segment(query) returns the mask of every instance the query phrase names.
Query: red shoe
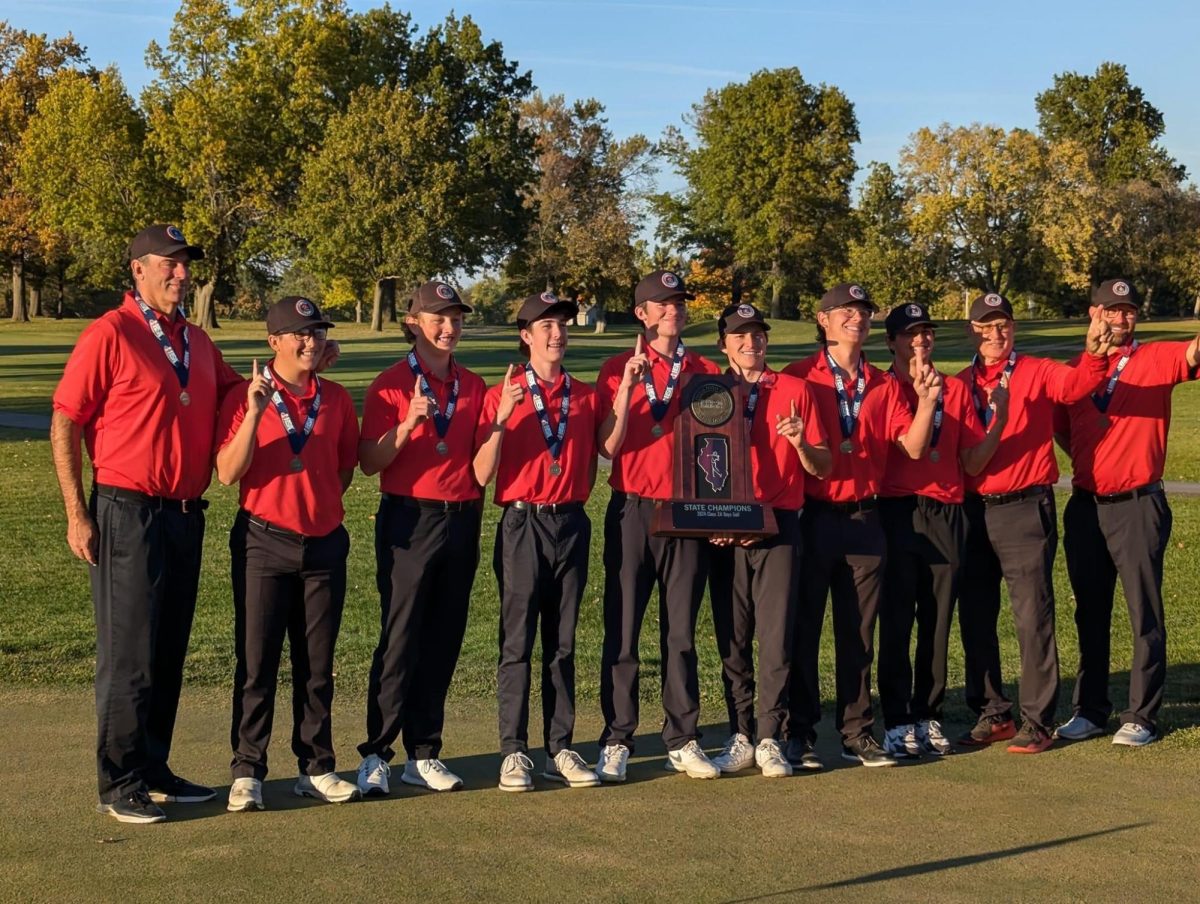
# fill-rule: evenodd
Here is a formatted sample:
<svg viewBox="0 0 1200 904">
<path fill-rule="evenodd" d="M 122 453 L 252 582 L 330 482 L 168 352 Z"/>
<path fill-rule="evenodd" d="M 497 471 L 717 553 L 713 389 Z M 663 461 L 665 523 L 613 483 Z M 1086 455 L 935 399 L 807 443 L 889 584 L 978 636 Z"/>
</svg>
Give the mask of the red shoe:
<svg viewBox="0 0 1200 904">
<path fill-rule="evenodd" d="M 1014 720 L 1007 714 L 1001 715 L 986 715 L 981 717 L 973 728 L 958 739 L 959 745 L 978 747 L 1013 738 L 1016 734 L 1016 728 Z"/>
<path fill-rule="evenodd" d="M 1053 745 L 1054 741 L 1050 734 L 1043 730 L 1027 723 L 1016 736 L 1012 744 L 1007 747 L 1007 752 L 1017 754 L 1036 754 L 1046 751 Z"/>
</svg>

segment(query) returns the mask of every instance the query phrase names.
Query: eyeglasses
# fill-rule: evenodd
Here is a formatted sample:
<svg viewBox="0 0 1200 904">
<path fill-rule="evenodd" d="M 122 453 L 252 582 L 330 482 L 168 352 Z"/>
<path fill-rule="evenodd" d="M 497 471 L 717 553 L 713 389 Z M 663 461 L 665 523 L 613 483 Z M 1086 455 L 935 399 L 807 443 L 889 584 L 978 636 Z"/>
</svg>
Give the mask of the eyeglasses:
<svg viewBox="0 0 1200 904">
<path fill-rule="evenodd" d="M 1009 332 L 1011 328 L 1011 322 L 1006 320 L 1001 320 L 984 323 L 972 322 L 971 326 L 975 333 L 982 336 L 1000 336 Z"/>
<path fill-rule="evenodd" d="M 325 340 L 327 336 L 327 328 L 306 328 L 294 331 L 291 334 L 299 341 L 303 341 L 307 339 L 321 340 Z"/>
</svg>

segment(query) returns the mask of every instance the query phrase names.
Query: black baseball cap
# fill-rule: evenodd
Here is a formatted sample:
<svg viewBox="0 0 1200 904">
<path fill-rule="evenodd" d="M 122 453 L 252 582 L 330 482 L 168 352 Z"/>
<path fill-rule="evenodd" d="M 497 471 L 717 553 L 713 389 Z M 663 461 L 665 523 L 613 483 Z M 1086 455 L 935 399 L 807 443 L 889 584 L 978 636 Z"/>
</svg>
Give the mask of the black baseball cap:
<svg viewBox="0 0 1200 904">
<path fill-rule="evenodd" d="M 452 307 L 456 307 L 469 314 L 473 309 L 462 300 L 454 288 L 447 283 L 439 280 L 430 280 L 417 289 L 410 300 L 407 312 L 411 314 L 426 313 L 439 313 Z"/>
<path fill-rule="evenodd" d="M 1010 320 L 1014 319 L 1013 309 L 1009 301 L 999 293 L 991 292 L 979 296 L 972 301 L 969 310 L 969 321 L 980 322 L 992 315 L 998 313 Z"/>
<path fill-rule="evenodd" d="M 731 333 L 737 333 L 749 330 L 752 326 L 757 325 L 766 331 L 770 331 L 770 325 L 765 320 L 761 312 L 751 304 L 730 304 L 722 312 L 718 322 L 718 328 L 719 338 Z"/>
<path fill-rule="evenodd" d="M 178 227 L 166 224 L 154 224 L 145 228 L 132 239 L 128 247 L 128 257 L 130 261 L 151 254 L 162 256 L 169 256 L 180 251 L 186 251 L 190 260 L 204 259 L 205 253 L 201 247 L 189 244 Z"/>
<path fill-rule="evenodd" d="M 316 304 L 307 298 L 300 296 L 288 296 L 272 304 L 268 310 L 266 320 L 268 333 L 274 335 L 295 332 L 299 330 L 316 327 L 332 328 L 335 324 L 323 318 Z"/>
<path fill-rule="evenodd" d="M 635 306 L 648 301 L 662 302 L 678 300 L 695 300 L 695 295 L 687 291 L 684 281 L 677 273 L 667 270 L 656 270 L 641 279 L 635 289 Z"/>
<path fill-rule="evenodd" d="M 543 318 L 561 315 L 573 318 L 578 314 L 578 305 L 568 300 L 559 299 L 554 293 L 548 291 L 527 296 L 518 311 L 516 319 L 518 328 L 523 329 L 530 323 Z"/>
<path fill-rule="evenodd" d="M 898 305 L 891 310 L 886 317 L 884 325 L 887 336 L 895 336 L 915 326 L 922 325 L 928 325 L 933 327 L 937 325 L 932 319 L 926 306 L 915 302 L 911 302 Z"/>
<path fill-rule="evenodd" d="M 1119 305 L 1140 306 L 1140 295 L 1131 282 L 1122 278 L 1104 280 L 1100 285 L 1093 289 L 1091 295 L 1091 304 L 1105 308 L 1109 308 Z"/>
<path fill-rule="evenodd" d="M 860 285 L 856 283 L 843 283 L 834 286 L 825 293 L 820 300 L 818 310 L 824 312 L 835 308 L 858 303 L 865 304 L 874 312 L 879 309 L 870 297 L 868 292 Z"/>
</svg>

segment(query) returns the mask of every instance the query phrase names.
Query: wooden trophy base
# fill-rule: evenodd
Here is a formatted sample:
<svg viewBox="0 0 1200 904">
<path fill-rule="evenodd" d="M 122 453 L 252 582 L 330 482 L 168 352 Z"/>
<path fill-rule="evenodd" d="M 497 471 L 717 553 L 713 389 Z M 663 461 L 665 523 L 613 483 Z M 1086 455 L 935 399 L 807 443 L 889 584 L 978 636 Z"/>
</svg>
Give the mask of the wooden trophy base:
<svg viewBox="0 0 1200 904">
<path fill-rule="evenodd" d="M 652 533 L 661 536 L 695 537 L 730 536 L 737 538 L 751 537 L 761 539 L 775 535 L 778 530 L 773 508 L 759 503 L 725 502 L 706 500 L 673 500 L 659 505 L 655 515 Z"/>
</svg>

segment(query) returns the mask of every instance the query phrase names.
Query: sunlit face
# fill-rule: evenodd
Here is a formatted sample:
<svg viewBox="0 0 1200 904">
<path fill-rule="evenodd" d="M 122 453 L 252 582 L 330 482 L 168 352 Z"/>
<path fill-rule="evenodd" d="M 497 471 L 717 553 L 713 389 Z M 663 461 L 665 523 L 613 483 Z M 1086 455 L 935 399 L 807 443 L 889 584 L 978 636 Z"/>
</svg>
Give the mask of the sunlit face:
<svg viewBox="0 0 1200 904">
<path fill-rule="evenodd" d="M 896 362 L 906 373 L 912 359 L 917 355 L 919 350 L 923 350 L 926 360 L 931 360 L 935 343 L 936 329 L 932 324 L 916 324 L 888 339 L 887 343 L 894 356 Z"/>
<path fill-rule="evenodd" d="M 982 321 L 971 321 L 969 325 L 970 335 L 980 358 L 987 364 L 993 364 L 1008 358 L 1013 348 L 1015 333 L 1015 322 L 997 311 Z"/>
<path fill-rule="evenodd" d="M 854 302 L 816 313 L 817 320 L 824 330 L 827 343 L 861 347 L 866 340 L 871 326 L 872 309 L 866 303 Z"/>
<path fill-rule="evenodd" d="M 528 324 L 526 328 L 520 330 L 520 337 L 530 348 L 530 357 L 556 364 L 561 364 L 568 344 L 568 316 L 546 316 Z"/>
<path fill-rule="evenodd" d="M 1131 304 L 1119 304 L 1104 308 L 1096 305 L 1089 308 L 1089 315 L 1094 317 L 1098 310 L 1102 320 L 1109 325 L 1117 346 L 1125 345 L 1132 341 L 1138 316 L 1138 308 Z"/>
<path fill-rule="evenodd" d="M 458 308 L 450 308 L 436 313 L 422 312 L 415 315 L 409 313 L 405 318 L 405 322 L 417 338 L 419 344 L 423 341 L 427 346 L 440 353 L 449 354 L 453 352 L 461 336 L 463 323 L 463 312 Z"/>
<path fill-rule="evenodd" d="M 136 288 L 143 299 L 152 307 L 158 310 L 176 307 L 184 302 L 190 287 L 190 257 L 186 251 L 182 250 L 168 256 L 149 254 L 131 261 L 131 270 Z"/>
<path fill-rule="evenodd" d="M 327 333 L 325 327 L 313 327 L 289 333 L 275 334 L 268 336 L 268 342 L 274 353 L 277 362 L 285 362 L 301 370 L 315 371 L 325 350 Z"/>
<path fill-rule="evenodd" d="M 742 331 L 726 334 L 722 341 L 722 348 L 728 358 L 730 367 L 739 372 L 746 371 L 762 371 L 765 365 L 765 358 L 768 341 L 767 331 L 760 324 L 752 324 Z"/>
<path fill-rule="evenodd" d="M 635 308 L 635 316 L 640 320 L 647 331 L 665 337 L 680 337 L 687 322 L 687 312 L 686 301 L 681 298 L 677 300 L 663 302 L 651 301 L 644 302 Z"/>
</svg>

